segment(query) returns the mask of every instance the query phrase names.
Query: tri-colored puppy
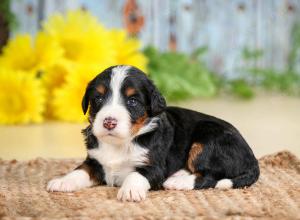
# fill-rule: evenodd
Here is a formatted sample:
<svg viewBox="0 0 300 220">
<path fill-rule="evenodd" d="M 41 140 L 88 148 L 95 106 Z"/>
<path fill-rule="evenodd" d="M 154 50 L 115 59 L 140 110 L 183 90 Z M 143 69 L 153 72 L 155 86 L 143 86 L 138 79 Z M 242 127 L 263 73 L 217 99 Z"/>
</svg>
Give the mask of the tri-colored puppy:
<svg viewBox="0 0 300 220">
<path fill-rule="evenodd" d="M 177 107 L 166 107 L 165 100 L 155 86 L 140 69 L 129 66 L 114 66 L 107 69 L 93 79 L 88 85 L 82 101 L 82 107 L 85 114 L 89 108 L 89 119 L 90 125 L 82 131 L 85 136 L 88 155 L 85 161 L 72 172 L 64 176 L 50 181 L 47 187 L 47 191 L 61 191 L 68 192 L 91 186 L 105 184 L 112 186 L 121 186 L 116 197 L 121 201 L 140 201 L 145 199 L 148 190 L 170 189 L 179 190 L 186 190 L 212 188 L 237 188 L 252 185 L 258 178 L 260 173 L 258 163 L 252 151 L 237 129 L 230 124 L 220 119 L 201 113 Z"/>
</svg>

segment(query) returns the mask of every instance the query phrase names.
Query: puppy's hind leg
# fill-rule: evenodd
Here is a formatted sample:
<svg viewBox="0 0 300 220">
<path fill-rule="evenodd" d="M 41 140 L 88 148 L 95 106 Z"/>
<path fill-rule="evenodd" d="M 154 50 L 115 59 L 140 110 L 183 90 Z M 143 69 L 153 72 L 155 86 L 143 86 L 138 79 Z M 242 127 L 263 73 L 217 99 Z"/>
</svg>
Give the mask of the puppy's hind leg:
<svg viewBox="0 0 300 220">
<path fill-rule="evenodd" d="M 194 189 L 198 189 L 217 188 L 224 189 L 228 188 L 232 188 L 233 184 L 232 180 L 228 179 L 226 179 L 216 180 L 211 173 L 210 173 L 206 170 L 204 165 L 207 163 L 207 159 L 209 156 L 206 150 L 205 152 L 205 145 L 200 143 L 195 142 L 191 147 L 187 164 L 188 169 L 193 173 L 197 175 L 197 177 L 194 184 Z"/>
<path fill-rule="evenodd" d="M 186 190 L 198 189 L 215 187 L 215 186 L 217 182 L 214 178 L 207 176 L 203 176 L 201 172 L 200 171 L 198 164 L 199 160 L 198 160 L 203 151 L 204 147 L 203 144 L 196 142 L 192 144 L 189 154 L 186 166 L 186 169 L 182 169 L 178 171 L 167 179 L 164 183 L 163 185 L 165 189 Z"/>
<path fill-rule="evenodd" d="M 194 142 L 191 147 L 188 158 L 187 165 L 188 170 L 189 170 L 196 176 L 194 184 L 194 189 L 199 189 L 214 188 L 217 183 L 217 182 L 212 176 L 208 175 L 204 175 L 203 163 L 204 164 L 205 163 L 203 160 L 205 156 L 204 148 L 205 148 L 204 144 L 198 142 Z"/>
<path fill-rule="evenodd" d="M 66 192 L 70 192 L 78 190 L 84 188 L 99 184 L 104 183 L 104 172 L 102 167 L 97 161 L 93 159 L 88 158 L 84 161 L 85 162 L 71 172 L 62 177 L 56 178 L 48 182 L 47 187 L 47 191 L 51 192 L 55 191 Z"/>
</svg>

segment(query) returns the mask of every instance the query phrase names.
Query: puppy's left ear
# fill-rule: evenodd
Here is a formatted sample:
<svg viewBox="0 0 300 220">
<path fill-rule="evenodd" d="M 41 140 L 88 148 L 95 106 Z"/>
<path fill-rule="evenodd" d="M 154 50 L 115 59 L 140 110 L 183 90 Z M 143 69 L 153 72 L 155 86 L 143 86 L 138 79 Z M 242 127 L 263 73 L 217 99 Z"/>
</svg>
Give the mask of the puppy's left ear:
<svg viewBox="0 0 300 220">
<path fill-rule="evenodd" d="M 90 84 L 89 84 L 86 89 L 85 93 L 82 99 L 82 109 L 84 114 L 86 114 L 86 113 L 88 109 L 90 98 L 91 89 L 90 88 Z"/>
<path fill-rule="evenodd" d="M 164 111 L 166 107 L 166 103 L 165 99 L 155 87 L 155 89 L 151 96 L 151 113 L 152 117 L 160 114 Z"/>
<path fill-rule="evenodd" d="M 150 106 L 151 116 L 153 117 L 160 114 L 164 111 L 166 107 L 166 103 L 165 99 L 161 94 L 152 81 L 150 81 L 151 87 L 150 85 L 151 89 L 149 94 L 150 96 Z"/>
</svg>

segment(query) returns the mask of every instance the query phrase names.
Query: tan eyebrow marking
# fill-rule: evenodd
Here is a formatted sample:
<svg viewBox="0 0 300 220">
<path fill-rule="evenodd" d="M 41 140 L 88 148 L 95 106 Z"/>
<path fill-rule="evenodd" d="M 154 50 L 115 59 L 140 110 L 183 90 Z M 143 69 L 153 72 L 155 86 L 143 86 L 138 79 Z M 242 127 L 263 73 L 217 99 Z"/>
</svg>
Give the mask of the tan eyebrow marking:
<svg viewBox="0 0 300 220">
<path fill-rule="evenodd" d="M 130 87 L 128 87 L 125 91 L 126 96 L 128 97 L 135 94 L 136 92 L 136 90 L 134 88 Z"/>
<path fill-rule="evenodd" d="M 99 93 L 103 95 L 104 93 L 105 95 L 106 89 L 103 85 L 100 85 L 96 87 L 96 89 Z"/>
</svg>

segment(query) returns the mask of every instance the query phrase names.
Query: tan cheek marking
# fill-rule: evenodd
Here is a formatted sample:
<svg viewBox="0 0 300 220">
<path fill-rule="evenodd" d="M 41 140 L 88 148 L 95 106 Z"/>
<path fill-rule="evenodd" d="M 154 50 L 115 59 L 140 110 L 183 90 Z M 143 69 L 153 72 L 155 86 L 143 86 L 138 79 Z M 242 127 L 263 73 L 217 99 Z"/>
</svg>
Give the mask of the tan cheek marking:
<svg viewBox="0 0 300 220">
<path fill-rule="evenodd" d="M 148 117 L 147 113 L 145 113 L 142 117 L 138 118 L 135 123 L 134 122 L 131 128 L 131 134 L 133 135 L 137 133 L 138 133 L 139 130 L 144 126 L 145 122 L 146 121 Z"/>
<path fill-rule="evenodd" d="M 204 148 L 203 144 L 195 142 L 191 147 L 188 158 L 187 165 L 188 169 L 193 173 L 197 172 L 196 171 L 193 163 L 196 158 L 203 152 L 203 148 Z M 200 175 L 201 177 L 201 174 L 200 173 L 196 173 L 196 175 Z"/>
<path fill-rule="evenodd" d="M 136 92 L 137 91 L 133 88 L 130 87 L 126 89 L 125 93 L 127 97 L 134 95 Z"/>
<path fill-rule="evenodd" d="M 103 85 L 99 85 L 96 89 L 99 93 L 103 95 L 103 93 L 104 95 L 106 90 L 105 87 Z"/>
</svg>

